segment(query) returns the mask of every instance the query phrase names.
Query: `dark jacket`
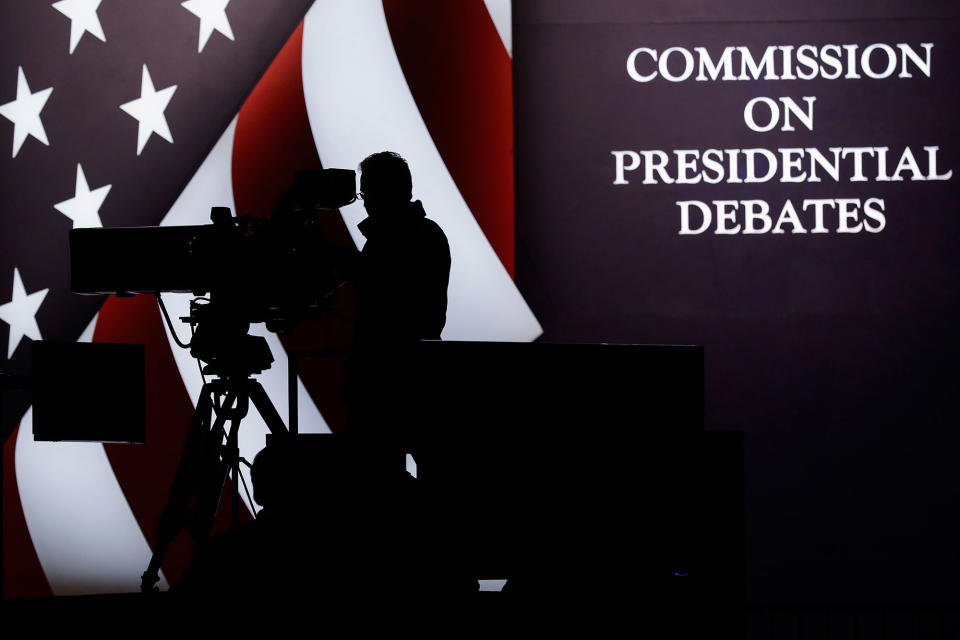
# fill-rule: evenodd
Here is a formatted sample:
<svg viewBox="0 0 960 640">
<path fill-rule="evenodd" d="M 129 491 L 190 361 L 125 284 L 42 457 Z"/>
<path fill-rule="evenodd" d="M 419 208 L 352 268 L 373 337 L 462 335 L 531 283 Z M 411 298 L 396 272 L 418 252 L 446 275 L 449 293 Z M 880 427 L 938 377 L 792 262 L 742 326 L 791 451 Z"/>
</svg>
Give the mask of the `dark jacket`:
<svg viewBox="0 0 960 640">
<path fill-rule="evenodd" d="M 368 218 L 359 224 L 359 229 L 367 239 L 361 253 L 356 279 L 357 312 L 355 346 L 357 350 L 412 342 L 421 339 L 439 339 L 446 320 L 447 292 L 451 260 L 447 238 L 438 225 L 427 217 L 420 201 L 413 201 L 396 210 Z"/>
</svg>

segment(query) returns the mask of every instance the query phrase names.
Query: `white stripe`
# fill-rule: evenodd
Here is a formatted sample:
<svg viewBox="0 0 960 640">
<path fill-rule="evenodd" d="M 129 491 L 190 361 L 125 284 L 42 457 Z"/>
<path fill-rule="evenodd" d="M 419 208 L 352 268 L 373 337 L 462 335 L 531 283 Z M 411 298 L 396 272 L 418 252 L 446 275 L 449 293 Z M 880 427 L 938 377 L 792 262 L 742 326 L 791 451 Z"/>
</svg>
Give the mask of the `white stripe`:
<svg viewBox="0 0 960 640">
<path fill-rule="evenodd" d="M 496 28 L 508 54 L 512 57 L 512 0 L 483 0 L 486 8 Z"/>
<path fill-rule="evenodd" d="M 160 226 L 209 224 L 211 206 L 226 206 L 235 212 L 235 206 L 232 188 L 232 155 L 237 119 L 235 117 L 162 221 Z M 284 422 L 288 423 L 287 382 L 287 355 L 277 335 L 267 331 L 261 322 L 251 326 L 251 334 L 265 337 L 275 360 L 271 368 L 257 376 Z M 239 435 L 240 454 L 251 462 L 258 451 L 263 448 L 268 428 L 259 414 L 253 408 L 243 420 Z M 165 324 L 169 342 L 182 378 L 193 403 L 197 403 L 203 383 L 196 360 L 191 357 L 189 351 L 175 344 Z M 299 425 L 301 433 L 330 433 L 329 428 L 303 384 L 298 379 Z M 163 294 L 163 300 L 182 342 L 189 339 L 189 326 L 179 321 L 180 317 L 188 315 L 191 296 L 187 294 Z M 246 495 L 241 492 L 244 502 L 251 508 Z"/>
<path fill-rule="evenodd" d="M 452 258 L 447 324 L 442 337 L 451 340 L 529 341 L 539 336 L 542 330 L 474 218 L 456 186 L 428 132 L 407 85 L 394 50 L 381 3 L 368 1 L 342 2 L 334 0 L 318 0 L 306 15 L 303 42 L 303 83 L 309 119 L 319 155 L 325 166 L 353 168 L 368 154 L 387 149 L 403 155 L 411 167 L 415 197 L 422 201 L 428 215 L 442 227 L 450 242 Z M 366 215 L 360 203 L 346 207 L 341 211 L 355 242 L 361 247 L 363 240 L 356 226 Z"/>
<path fill-rule="evenodd" d="M 32 436 L 32 407 L 21 420 L 15 448 L 17 482 L 25 520 L 41 566 L 55 595 L 132 592 L 139 591 L 140 575 L 149 562 L 151 550 L 121 490 L 101 443 L 35 442 Z M 78 341 L 91 342 L 96 321 L 96 316 Z M 161 587 L 166 588 L 166 582 L 161 574 Z"/>
</svg>

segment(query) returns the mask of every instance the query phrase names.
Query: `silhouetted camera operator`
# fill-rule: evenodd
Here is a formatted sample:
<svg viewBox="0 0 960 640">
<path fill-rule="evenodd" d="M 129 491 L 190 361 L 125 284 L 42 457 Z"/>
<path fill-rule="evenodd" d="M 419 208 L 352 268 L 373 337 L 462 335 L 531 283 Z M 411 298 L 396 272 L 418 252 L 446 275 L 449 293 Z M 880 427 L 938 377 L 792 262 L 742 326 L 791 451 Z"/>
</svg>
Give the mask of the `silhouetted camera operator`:
<svg viewBox="0 0 960 640">
<path fill-rule="evenodd" d="M 428 218 L 420 201 L 413 201 L 411 174 L 406 161 L 396 153 L 385 151 L 368 156 L 360 165 L 360 194 L 368 216 L 358 227 L 366 239 L 356 271 L 355 282 L 357 305 L 353 355 L 348 366 L 345 395 L 350 408 L 349 431 L 373 436 L 385 444 L 398 435 L 396 421 L 410 395 L 404 388 L 408 349 L 420 339 L 439 339 L 446 320 L 447 292 L 451 260 L 447 238 L 439 226 Z"/>
<path fill-rule="evenodd" d="M 447 292 L 451 258 L 446 236 L 437 224 L 428 218 L 420 201 L 412 201 L 412 183 L 409 168 L 405 160 L 395 153 L 385 151 L 368 157 L 360 163 L 360 197 L 369 216 L 358 227 L 367 240 L 362 252 L 356 280 L 357 306 L 356 347 L 363 349 L 424 339 L 439 339 L 446 320 Z"/>
</svg>

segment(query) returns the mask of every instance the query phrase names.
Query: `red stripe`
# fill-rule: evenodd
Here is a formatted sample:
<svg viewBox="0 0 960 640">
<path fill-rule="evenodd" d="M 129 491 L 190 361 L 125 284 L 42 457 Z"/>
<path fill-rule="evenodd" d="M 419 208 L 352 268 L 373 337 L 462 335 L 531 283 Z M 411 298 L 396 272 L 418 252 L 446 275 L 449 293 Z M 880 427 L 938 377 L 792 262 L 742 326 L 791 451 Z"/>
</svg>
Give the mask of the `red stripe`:
<svg viewBox="0 0 960 640">
<path fill-rule="evenodd" d="M 393 44 L 408 85 L 433 140 L 466 202 L 511 277 L 514 270 L 514 201 L 512 80 L 511 61 L 493 22 L 481 0 L 426 0 L 415 2 L 404 0 L 384 0 L 383 4 Z"/>
<path fill-rule="evenodd" d="M 313 140 L 306 109 L 301 76 L 301 61 L 303 26 L 302 20 L 243 105 L 239 113 L 232 155 L 232 175 L 234 196 L 238 214 L 269 217 L 277 197 L 291 185 L 295 171 L 322 168 Z"/>
<path fill-rule="evenodd" d="M 3 445 L 3 550 L 3 597 L 24 597 L 51 596 L 52 592 L 36 553 L 27 526 L 21 505 L 15 471 L 15 448 L 19 426 L 10 435 Z"/>
<path fill-rule="evenodd" d="M 313 139 L 304 99 L 301 68 L 303 27 L 302 21 L 239 111 L 235 135 L 232 162 L 234 197 L 238 213 L 262 217 L 269 216 L 278 197 L 291 186 L 297 171 L 322 168 Z M 286 351 L 328 348 L 347 348 L 352 342 L 353 297 L 350 288 L 343 288 L 333 297 L 331 313 L 318 320 L 303 323 L 293 335 L 280 335 Z M 340 397 L 343 361 L 339 360 L 302 360 L 299 375 L 332 430 L 341 431 L 345 424 L 345 412 Z M 327 239 L 351 247 L 352 241 L 340 215 L 332 214 L 322 219 Z"/>
<path fill-rule="evenodd" d="M 122 298 L 111 296 L 102 307 L 96 325 L 93 341 L 99 343 L 143 344 L 145 348 L 146 378 L 146 445 L 108 444 L 104 447 L 120 486 L 151 548 L 155 546 L 157 527 L 161 513 L 164 508 L 193 414 L 193 406 L 178 369 L 165 333 L 156 301 L 151 295 Z M 166 554 L 162 567 L 167 579 L 172 583 L 179 579 L 189 562 L 192 545 L 187 534 L 183 531 Z M 225 530 L 229 521 L 229 510 L 223 502 L 218 512 L 215 530 Z M 223 496 L 229 496 L 232 489 L 229 481 Z M 244 509 L 244 520 L 251 519 Z"/>
</svg>

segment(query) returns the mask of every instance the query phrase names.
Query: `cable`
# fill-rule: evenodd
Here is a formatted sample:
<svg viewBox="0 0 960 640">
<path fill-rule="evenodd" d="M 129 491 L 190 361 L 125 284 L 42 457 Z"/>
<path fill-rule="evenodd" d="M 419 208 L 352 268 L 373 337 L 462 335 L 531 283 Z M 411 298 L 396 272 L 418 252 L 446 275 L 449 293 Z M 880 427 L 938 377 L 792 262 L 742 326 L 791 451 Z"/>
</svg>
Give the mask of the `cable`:
<svg viewBox="0 0 960 640">
<path fill-rule="evenodd" d="M 190 301 L 190 314 L 192 318 L 194 315 L 194 309 L 200 305 L 200 301 L 205 301 L 205 303 L 209 303 L 209 298 L 203 297 L 197 297 Z M 203 369 L 203 364 L 199 357 L 195 357 L 202 380 L 205 386 L 207 382 Z M 189 322 L 189 326 L 191 335 L 191 345 L 195 331 L 193 322 Z"/>
<path fill-rule="evenodd" d="M 174 329 L 166 308 L 161 296 L 160 292 L 156 292 L 155 295 L 170 332 L 176 344 L 182 348 L 189 348 L 189 343 L 186 344 L 181 342 Z"/>
<path fill-rule="evenodd" d="M 192 343 L 194 332 L 194 328 L 192 323 L 190 324 L 191 342 L 184 344 L 179 338 L 174 330 L 173 326 L 166 308 L 161 296 L 160 292 L 156 292 L 155 295 L 161 310 L 169 329 L 171 335 L 178 346 L 185 349 L 189 348 Z M 202 380 L 205 386 L 207 381 L 203 371 L 203 365 L 199 358 L 196 359 Z M 205 298 L 199 298 L 191 301 L 191 316 L 194 304 L 201 299 L 207 300 Z"/>
</svg>

